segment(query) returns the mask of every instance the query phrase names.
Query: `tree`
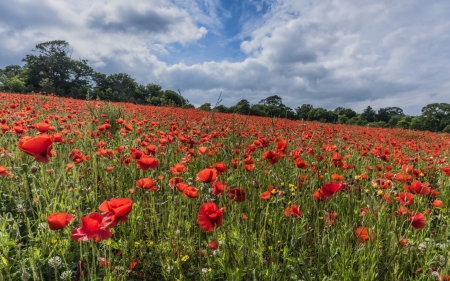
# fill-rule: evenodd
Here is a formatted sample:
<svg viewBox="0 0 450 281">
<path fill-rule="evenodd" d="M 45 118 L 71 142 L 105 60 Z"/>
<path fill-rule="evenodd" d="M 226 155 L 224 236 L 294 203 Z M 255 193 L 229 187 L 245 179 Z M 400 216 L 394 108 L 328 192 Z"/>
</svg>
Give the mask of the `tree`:
<svg viewBox="0 0 450 281">
<path fill-rule="evenodd" d="M 247 99 L 243 99 L 240 101 L 230 109 L 232 109 L 232 112 L 242 114 L 249 114 L 250 110 L 250 104 Z"/>
<path fill-rule="evenodd" d="M 388 123 L 391 118 L 395 116 L 402 116 L 406 115 L 404 114 L 402 109 L 398 107 L 388 107 L 384 108 L 380 108 L 377 113 L 376 115 L 376 119 L 379 121 L 383 121 L 387 123 Z"/>
<path fill-rule="evenodd" d="M 364 109 L 361 115 L 362 118 L 368 122 L 372 122 L 376 121 L 376 112 L 369 106 L 365 109 Z"/>
<path fill-rule="evenodd" d="M 422 108 L 422 113 L 423 121 L 425 124 L 426 129 L 434 132 L 438 132 L 443 130 L 446 126 L 450 124 L 450 104 L 444 103 L 432 103 Z"/>
<path fill-rule="evenodd" d="M 312 105 L 308 104 L 303 104 L 302 106 L 298 107 L 295 109 L 296 113 L 298 119 L 307 120 L 309 120 L 308 117 L 309 112 L 315 108 Z"/>
<path fill-rule="evenodd" d="M 70 96 L 81 97 L 85 91 L 85 88 L 90 88 L 91 84 L 91 80 L 94 72 L 92 68 L 87 64 L 87 60 L 73 60 L 68 56 L 69 50 L 69 43 L 63 40 L 56 40 L 37 44 L 33 51 L 40 55 L 27 55 L 23 60 L 25 64 L 26 83 L 29 89 L 37 91 L 43 90 L 41 85 L 51 85 L 51 88 L 55 94 L 63 96 Z"/>
<path fill-rule="evenodd" d="M 205 103 L 201 105 L 198 109 L 206 111 L 211 111 L 211 103 Z"/>
<path fill-rule="evenodd" d="M 259 104 L 266 105 L 273 105 L 279 107 L 285 107 L 285 106 L 282 102 L 282 98 L 277 95 L 273 95 L 261 100 L 259 103 Z"/>
</svg>

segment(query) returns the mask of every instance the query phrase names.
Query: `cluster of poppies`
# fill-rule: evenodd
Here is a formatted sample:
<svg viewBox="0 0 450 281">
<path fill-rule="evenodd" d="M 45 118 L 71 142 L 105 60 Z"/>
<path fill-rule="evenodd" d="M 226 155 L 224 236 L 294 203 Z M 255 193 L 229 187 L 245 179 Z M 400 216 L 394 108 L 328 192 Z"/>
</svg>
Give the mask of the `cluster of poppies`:
<svg viewBox="0 0 450 281">
<path fill-rule="evenodd" d="M 84 217 L 81 217 L 81 227 L 74 229 L 71 233 L 70 237 L 75 241 L 87 241 L 94 238 L 96 242 L 108 239 L 113 235 L 109 230 L 117 226 L 118 222 L 127 222 L 127 215 L 131 212 L 133 201 L 129 198 L 114 198 L 108 201 L 104 201 L 99 207 L 101 213 L 95 212 L 91 213 Z M 47 217 L 47 222 L 51 230 L 57 230 L 65 228 L 73 219 L 74 217 L 67 213 L 53 213 Z"/>
</svg>

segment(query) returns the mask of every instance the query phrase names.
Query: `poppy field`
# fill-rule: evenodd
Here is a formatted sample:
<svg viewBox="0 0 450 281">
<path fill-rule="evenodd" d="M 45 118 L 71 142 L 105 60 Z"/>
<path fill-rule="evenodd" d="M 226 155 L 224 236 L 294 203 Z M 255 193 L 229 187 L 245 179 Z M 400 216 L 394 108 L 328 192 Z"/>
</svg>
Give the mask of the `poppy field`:
<svg viewBox="0 0 450 281">
<path fill-rule="evenodd" d="M 450 216 L 448 207 L 450 203 L 450 135 L 395 129 L 381 129 L 219 113 L 198 110 L 58 98 L 53 96 L 0 93 L 0 179 L 1 185 L 0 210 L 0 268 L 2 280 L 402 280 L 450 280 Z"/>
</svg>

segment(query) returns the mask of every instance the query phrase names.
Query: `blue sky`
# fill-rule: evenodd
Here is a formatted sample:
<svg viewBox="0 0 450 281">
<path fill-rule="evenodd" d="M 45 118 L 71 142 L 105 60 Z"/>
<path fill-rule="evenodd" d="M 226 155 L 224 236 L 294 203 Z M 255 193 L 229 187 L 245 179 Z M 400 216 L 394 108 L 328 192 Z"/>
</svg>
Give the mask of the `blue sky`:
<svg viewBox="0 0 450 281">
<path fill-rule="evenodd" d="M 359 112 L 369 105 L 376 109 L 389 106 L 399 106 L 408 114 L 417 115 L 425 104 L 450 101 L 450 1 L 440 0 L 425 2 L 418 0 L 398 1 L 320 0 L 313 1 L 295 0 L 97 0 L 62 1 L 56 0 L 0 1 L 0 68 L 17 63 L 39 43 L 58 39 L 68 41 L 73 49 L 72 57 L 87 59 L 94 69 L 106 73 L 127 72 L 141 84 L 156 83 L 167 89 L 180 90 L 185 97 L 198 106 L 206 102 L 214 104 L 221 92 L 224 106 L 232 106 L 243 98 L 254 104 L 271 95 L 281 95 L 285 104 L 293 108 L 305 103 L 324 108 L 349 107 Z"/>
</svg>

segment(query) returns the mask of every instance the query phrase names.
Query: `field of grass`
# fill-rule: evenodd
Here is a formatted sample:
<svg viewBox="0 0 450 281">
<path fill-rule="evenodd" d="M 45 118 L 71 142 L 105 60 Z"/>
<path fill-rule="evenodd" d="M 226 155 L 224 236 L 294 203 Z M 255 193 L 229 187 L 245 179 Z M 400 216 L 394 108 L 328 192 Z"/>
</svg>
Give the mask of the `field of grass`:
<svg viewBox="0 0 450 281">
<path fill-rule="evenodd" d="M 0 93 L 0 216 L 0 276 L 5 280 L 337 280 L 450 280 L 449 271 L 450 135 L 395 129 L 378 129 L 216 113 L 190 109 L 169 108 L 66 99 L 49 96 Z"/>
</svg>

